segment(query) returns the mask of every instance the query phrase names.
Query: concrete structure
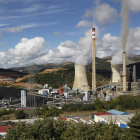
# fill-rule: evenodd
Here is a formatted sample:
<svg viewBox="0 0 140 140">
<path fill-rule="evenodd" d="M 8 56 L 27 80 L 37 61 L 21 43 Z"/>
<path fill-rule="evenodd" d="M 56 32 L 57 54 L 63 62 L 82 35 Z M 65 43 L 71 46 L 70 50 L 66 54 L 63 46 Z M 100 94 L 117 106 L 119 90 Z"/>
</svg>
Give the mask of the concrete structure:
<svg viewBox="0 0 140 140">
<path fill-rule="evenodd" d="M 92 28 L 92 90 L 95 91 L 96 91 L 96 63 L 95 59 L 96 53 L 95 40 L 95 28 Z"/>
<path fill-rule="evenodd" d="M 21 107 L 26 107 L 26 91 L 25 90 L 21 90 Z"/>
<path fill-rule="evenodd" d="M 116 87 L 116 92 L 117 94 L 121 94 L 123 90 L 123 83 L 121 82 L 111 82 L 108 84 L 112 87 Z M 126 86 L 127 91 L 130 85 L 131 87 L 131 91 L 133 91 L 138 88 L 138 82 L 130 82 L 132 83 L 128 82 L 127 81 Z"/>
<path fill-rule="evenodd" d="M 75 77 L 73 87 L 73 89 L 78 89 L 79 88 L 85 91 L 88 91 L 90 88 L 88 85 L 87 77 L 86 72 L 86 65 L 75 65 Z"/>
<path fill-rule="evenodd" d="M 120 79 L 121 81 L 120 68 L 122 68 L 122 64 L 118 64 L 120 65 L 111 65 L 112 73 L 112 82 L 119 82 Z"/>
</svg>

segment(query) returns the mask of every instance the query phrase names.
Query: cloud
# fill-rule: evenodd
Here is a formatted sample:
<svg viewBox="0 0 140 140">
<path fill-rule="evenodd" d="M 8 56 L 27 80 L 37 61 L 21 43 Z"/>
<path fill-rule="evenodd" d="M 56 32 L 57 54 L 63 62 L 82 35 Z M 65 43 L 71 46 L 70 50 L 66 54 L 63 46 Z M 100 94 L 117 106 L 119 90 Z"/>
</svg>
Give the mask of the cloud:
<svg viewBox="0 0 140 140">
<path fill-rule="evenodd" d="M 92 33 L 91 29 L 88 29 L 85 33 L 84 37 L 81 37 L 77 43 L 72 42 L 74 41 L 69 40 L 60 43 L 60 45 L 55 49 L 48 49 L 44 50 L 47 44 L 43 37 L 36 37 L 31 39 L 23 38 L 21 40 L 15 47 L 13 50 L 12 48 L 5 52 L 0 52 L 0 63 L 1 67 L 7 67 L 5 68 L 11 67 L 24 66 L 30 63 L 42 64 L 51 63 L 60 63 L 64 62 L 69 61 L 75 62 L 75 64 L 79 64 L 86 65 L 86 64 L 91 62 L 92 60 L 92 38 L 91 40 Z M 122 50 L 121 37 L 115 36 L 113 36 L 109 33 L 105 34 L 101 39 L 100 37 L 99 30 L 97 26 L 95 26 L 96 30 L 96 56 L 101 58 L 104 57 L 108 56 L 113 55 L 113 56 L 115 63 L 121 63 L 122 61 Z M 129 33 L 128 40 L 126 48 L 127 56 L 132 56 L 135 54 L 140 55 L 140 27 L 136 27 L 138 28 L 133 28 L 129 29 Z"/>
<path fill-rule="evenodd" d="M 9 24 L 0 24 L 0 27 L 7 26 Z"/>
<path fill-rule="evenodd" d="M 5 31 L 14 33 L 17 32 L 21 32 L 23 30 L 19 27 L 15 27 L 11 28 L 6 28 Z"/>
<path fill-rule="evenodd" d="M 22 12 L 28 12 L 26 13 L 30 12 L 33 12 L 38 10 L 42 8 L 40 7 L 42 6 L 35 4 L 30 7 L 25 8 L 20 10 Z"/>
<path fill-rule="evenodd" d="M 83 16 L 84 17 L 89 17 L 93 16 L 93 10 L 90 9 L 89 8 Z"/>
<path fill-rule="evenodd" d="M 97 6 L 94 11 L 93 14 L 94 18 L 99 24 L 103 25 L 107 25 L 111 23 L 114 23 L 117 19 L 118 13 L 117 15 L 117 10 L 112 7 L 108 4 L 104 4 Z"/>
<path fill-rule="evenodd" d="M 38 57 L 41 52 L 45 48 L 47 44 L 43 38 L 41 37 L 36 37 L 31 39 L 23 38 L 22 38 L 20 43 L 18 43 L 15 47 L 15 49 L 12 48 L 10 49 L 6 52 L 0 52 L 0 65 L 4 67 L 8 67 L 19 66 L 27 65 L 32 60 Z"/>
<path fill-rule="evenodd" d="M 59 36 L 60 34 L 60 32 L 54 32 L 54 36 L 55 35 Z"/>
<path fill-rule="evenodd" d="M 77 25 L 76 28 L 81 27 L 86 27 L 84 28 L 89 27 L 92 25 L 92 22 L 85 20 L 80 21 Z"/>
<path fill-rule="evenodd" d="M 53 22 L 51 23 L 34 23 L 18 26 L 20 27 L 12 27 L 1 29 L 2 31 L 13 32 L 11 33 L 20 32 L 24 29 L 36 27 L 43 26 L 49 26 L 58 24 L 58 22 Z"/>
<path fill-rule="evenodd" d="M 126 56 L 127 58 L 131 56 L 133 57 L 135 55 L 140 55 L 140 39 L 139 41 L 140 35 L 140 27 L 136 27 L 138 28 L 131 28 L 129 29 L 129 33 L 128 40 L 126 46 Z M 122 64 L 122 47 L 119 49 L 118 49 L 117 53 L 113 56 L 112 63 L 113 64 Z"/>
<path fill-rule="evenodd" d="M 140 12 L 140 1 L 138 0 L 128 0 L 128 2 L 129 10 L 133 12 Z"/>
</svg>

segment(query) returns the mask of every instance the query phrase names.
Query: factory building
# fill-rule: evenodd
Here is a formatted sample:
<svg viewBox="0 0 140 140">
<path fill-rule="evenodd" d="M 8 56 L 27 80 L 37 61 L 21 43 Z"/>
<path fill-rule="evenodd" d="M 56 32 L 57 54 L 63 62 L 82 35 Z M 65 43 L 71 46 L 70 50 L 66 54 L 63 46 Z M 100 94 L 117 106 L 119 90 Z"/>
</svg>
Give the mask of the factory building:
<svg viewBox="0 0 140 140">
<path fill-rule="evenodd" d="M 112 74 L 111 81 L 109 84 L 109 85 L 111 88 L 115 88 L 117 94 L 121 94 L 123 91 L 123 67 L 122 69 L 123 65 L 119 64 L 121 65 L 113 65 L 111 66 L 112 70 Z M 139 84 L 136 79 L 136 66 L 134 65 L 130 66 L 132 67 L 127 67 L 126 70 L 126 92 L 129 91 L 131 91 L 132 94 L 134 92 L 137 93 L 137 89 Z"/>
<path fill-rule="evenodd" d="M 124 112 L 123 112 L 116 110 L 109 110 L 109 111 L 101 113 L 95 113 L 92 115 L 92 119 L 93 118 L 95 122 L 112 123 L 114 123 L 118 125 L 119 127 L 124 128 L 128 128 L 127 124 L 128 125 L 129 118 L 130 119 L 135 115 L 133 114 L 128 113 Z"/>
</svg>

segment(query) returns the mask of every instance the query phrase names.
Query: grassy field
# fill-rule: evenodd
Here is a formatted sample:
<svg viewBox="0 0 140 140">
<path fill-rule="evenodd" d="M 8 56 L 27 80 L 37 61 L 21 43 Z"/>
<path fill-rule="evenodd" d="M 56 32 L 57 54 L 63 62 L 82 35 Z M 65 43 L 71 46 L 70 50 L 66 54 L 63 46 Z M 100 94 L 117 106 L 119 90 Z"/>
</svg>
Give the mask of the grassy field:
<svg viewBox="0 0 140 140">
<path fill-rule="evenodd" d="M 11 115 L 4 115 L 0 117 L 0 121 L 9 120 L 16 120 L 16 118 L 14 114 L 9 114 Z"/>
</svg>

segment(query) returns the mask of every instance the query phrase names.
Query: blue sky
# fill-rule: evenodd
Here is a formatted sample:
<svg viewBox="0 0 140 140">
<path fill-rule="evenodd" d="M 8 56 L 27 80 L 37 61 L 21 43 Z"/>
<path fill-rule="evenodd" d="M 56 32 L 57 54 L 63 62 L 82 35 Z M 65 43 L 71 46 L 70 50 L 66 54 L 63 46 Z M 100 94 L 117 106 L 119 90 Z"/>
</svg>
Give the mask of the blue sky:
<svg viewBox="0 0 140 140">
<path fill-rule="evenodd" d="M 122 7 L 122 3 L 118 0 L 21 0 L 0 0 L 0 63 L 1 67 L 7 68 L 11 67 L 20 66 L 24 66 L 30 63 L 44 64 L 47 63 L 59 63 L 67 61 L 72 61 L 78 64 L 86 64 L 91 61 L 91 51 L 92 47 L 91 40 L 91 28 L 96 26 L 96 57 L 103 57 L 111 55 L 115 55 L 122 48 L 121 41 L 121 28 L 122 20 L 120 16 L 121 11 Z M 128 53 L 128 55 L 133 55 L 135 54 L 140 55 L 140 43 L 138 39 L 140 36 L 140 31 L 139 27 L 140 19 L 140 7 L 139 0 L 127 0 L 128 9 L 129 17 L 129 34 L 128 39 L 131 37 L 134 40 L 130 46 L 128 41 L 128 52 L 133 52 L 132 54 Z M 135 48 L 131 49 L 134 44 Z"/>
</svg>

